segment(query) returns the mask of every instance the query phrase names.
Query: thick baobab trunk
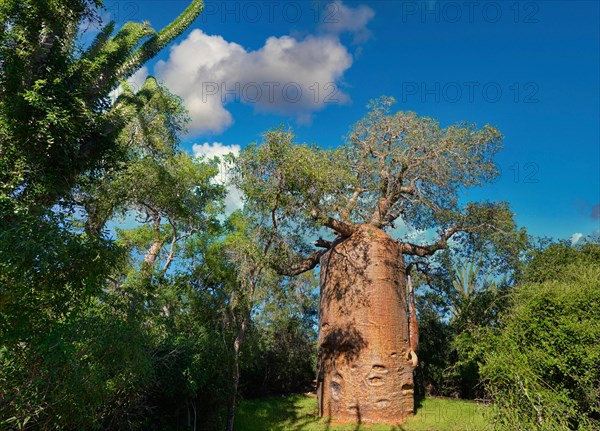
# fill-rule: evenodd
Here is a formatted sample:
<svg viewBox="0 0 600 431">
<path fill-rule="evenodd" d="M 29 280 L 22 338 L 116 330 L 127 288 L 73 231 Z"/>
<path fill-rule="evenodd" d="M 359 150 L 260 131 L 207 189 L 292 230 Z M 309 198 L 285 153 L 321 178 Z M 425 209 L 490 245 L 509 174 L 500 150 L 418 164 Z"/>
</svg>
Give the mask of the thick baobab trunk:
<svg viewBox="0 0 600 431">
<path fill-rule="evenodd" d="M 319 329 L 319 370 L 317 391 L 320 415 L 342 421 L 400 423 L 414 412 L 413 363 L 410 358 L 409 333 L 407 314 L 405 273 L 400 244 L 381 230 L 369 225 L 362 225 L 353 235 L 336 245 L 321 257 L 321 291 Z"/>
</svg>

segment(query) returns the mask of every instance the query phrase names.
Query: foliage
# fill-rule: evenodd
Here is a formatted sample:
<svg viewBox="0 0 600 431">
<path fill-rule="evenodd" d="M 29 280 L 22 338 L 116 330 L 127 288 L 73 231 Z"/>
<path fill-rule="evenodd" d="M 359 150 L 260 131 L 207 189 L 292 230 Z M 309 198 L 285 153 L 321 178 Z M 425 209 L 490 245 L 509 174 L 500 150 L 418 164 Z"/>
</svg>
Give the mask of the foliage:
<svg viewBox="0 0 600 431">
<path fill-rule="evenodd" d="M 0 9 L 1 32 L 0 37 L 0 150 L 2 161 L 0 172 L 0 208 L 4 220 L 15 212 L 39 210 L 49 207 L 68 197 L 80 174 L 95 169 L 115 152 L 115 139 L 128 120 L 128 110 L 119 102 L 111 105 L 110 92 L 116 88 L 120 81 L 131 75 L 190 24 L 202 9 L 202 1 L 194 0 L 178 19 L 158 34 L 146 23 L 127 23 L 113 36 L 115 25 L 112 21 L 101 30 L 93 43 L 84 50 L 78 44 L 79 29 L 97 21 L 102 0 L 63 0 L 47 2 L 32 0 L 18 1 L 10 0 L 1 2 Z"/>
<path fill-rule="evenodd" d="M 474 294 L 464 300 L 464 305 L 469 307 L 464 313 L 448 319 L 444 317 L 443 306 L 435 307 L 436 294 L 430 291 L 420 296 L 418 303 L 420 343 L 419 350 L 419 366 L 416 371 L 416 386 L 419 393 L 473 399 L 484 397 L 484 389 L 480 378 L 479 367 L 482 352 L 478 345 L 481 333 L 497 324 L 498 315 L 504 307 L 507 292 L 503 289 L 494 289 L 478 294 Z"/>
<path fill-rule="evenodd" d="M 139 422 L 139 428 L 146 430 L 163 430 L 191 428 L 213 430 L 222 426 L 220 414 L 229 394 L 229 389 L 223 383 L 229 376 L 226 364 L 230 362 L 229 352 L 223 341 L 223 333 L 209 297 L 210 293 L 204 289 L 197 289 L 189 283 L 188 275 L 182 274 L 177 279 L 164 281 L 155 287 L 150 299 L 152 306 L 139 317 L 150 333 L 149 344 L 145 347 L 152 360 L 153 378 L 144 389 L 145 397 L 142 404 L 144 415 L 137 418 Z"/>
<path fill-rule="evenodd" d="M 451 343 L 455 334 L 448 322 L 442 319 L 438 310 L 428 298 L 421 295 L 417 297 L 417 307 L 419 319 L 419 348 L 418 352 L 419 364 L 415 371 L 415 390 L 418 395 L 451 396 L 455 391 L 455 380 L 448 380 L 447 371 L 451 366 L 452 352 Z"/>
<path fill-rule="evenodd" d="M 341 151 L 320 149 L 317 145 L 294 144 L 294 135 L 289 131 L 279 128 L 265 133 L 262 145 L 252 143 L 245 148 L 241 157 L 236 160 L 239 173 L 238 181 L 242 188 L 247 202 L 253 209 L 269 214 L 274 211 L 277 216 L 277 223 L 280 224 L 290 219 L 302 225 L 304 220 L 310 219 L 323 200 L 339 199 L 339 191 L 343 191 L 353 184 L 354 180 L 341 161 Z"/>
<path fill-rule="evenodd" d="M 243 356 L 241 380 L 240 384 L 244 395 L 248 397 L 305 392 L 312 389 L 312 383 L 316 375 L 317 306 L 318 302 L 315 286 L 316 281 L 310 273 L 298 279 L 287 280 L 279 286 L 261 306 L 260 312 L 254 317 L 253 323 L 249 329 L 246 352 Z"/>
<path fill-rule="evenodd" d="M 422 344 L 419 351 L 420 365 L 417 373 L 420 392 L 471 399 L 484 397 L 484 393 L 479 374 L 480 351 L 477 347 L 480 332 L 499 325 L 499 313 L 505 308 L 507 292 L 511 289 L 512 277 L 520 267 L 519 260 L 529 242 L 524 232 L 512 230 L 509 234 L 503 234 L 500 243 L 481 235 L 474 243 L 467 238 L 455 243 L 451 248 L 438 252 L 427 266 L 418 261 L 412 263 L 423 272 L 416 274 L 416 280 L 421 282 L 418 306 Z"/>
<path fill-rule="evenodd" d="M 151 375 L 150 359 L 141 348 L 145 343 L 144 334 L 134 323 L 108 311 L 113 307 L 89 299 L 85 305 L 79 303 L 79 312 L 59 321 L 47 321 L 47 326 L 36 334 L 15 333 L 19 338 L 16 346 L 4 342 L 0 355 L 2 390 L 1 394 L 4 425 L 28 424 L 39 429 L 54 429 L 71 428 L 98 429 L 108 410 L 117 417 L 121 414 L 131 415 L 135 411 L 127 409 L 139 398 L 139 391 Z"/>
<path fill-rule="evenodd" d="M 580 246 L 574 247 L 564 243 L 552 243 L 547 248 L 538 249 L 533 251 L 530 261 L 521 277 L 522 282 L 527 283 L 539 283 L 541 282 L 562 279 L 564 275 L 564 266 L 569 263 L 578 264 L 584 266 L 600 262 L 600 243 L 586 243 Z"/>
<path fill-rule="evenodd" d="M 460 187 L 476 185 L 493 178 L 496 172 L 490 158 L 499 148 L 500 133 L 488 126 L 478 131 L 471 125 L 463 124 L 443 129 L 432 119 L 402 112 L 390 116 L 389 109 L 393 100 L 382 98 L 371 105 L 372 110 L 364 119 L 355 125 L 346 144 L 335 150 L 324 150 L 314 146 L 292 144 L 293 134 L 280 129 L 265 133 L 263 146 L 252 145 L 245 149 L 239 161 L 241 185 L 249 201 L 268 210 L 283 208 L 287 217 L 293 218 L 296 223 L 317 213 L 322 217 L 336 217 L 343 221 L 368 223 L 375 217 L 374 223 L 382 227 L 391 223 L 392 210 L 403 214 L 406 222 L 418 228 L 433 227 L 432 223 L 450 218 L 449 212 L 457 209 L 457 193 Z M 388 200 L 384 213 L 370 213 L 380 199 Z M 348 201 L 355 192 L 358 196 L 348 206 Z"/>
<path fill-rule="evenodd" d="M 347 157 L 346 164 L 360 184 L 361 192 L 356 207 L 361 221 L 374 223 L 379 226 L 386 226 L 400 216 L 404 222 L 418 229 L 435 227 L 457 216 L 458 206 L 458 192 L 463 188 L 481 184 L 494 178 L 498 174 L 492 158 L 501 147 L 501 135 L 498 130 L 488 125 L 478 129 L 472 124 L 462 123 L 443 128 L 432 118 L 418 116 L 412 112 L 389 112 L 395 99 L 382 97 L 369 105 L 370 111 L 365 117 L 353 126 L 347 142 L 343 149 Z"/>
<path fill-rule="evenodd" d="M 294 294 L 302 283 L 302 279 L 285 282 L 273 269 L 273 234 L 263 227 L 259 221 L 239 211 L 234 213 L 228 218 L 222 240 L 212 243 L 205 250 L 198 249 L 195 253 L 202 252 L 208 264 L 197 268 L 195 273 L 200 283 L 212 289 L 219 294 L 215 309 L 220 315 L 223 339 L 229 354 L 229 378 L 225 380 L 224 386 L 228 389 L 229 397 L 227 405 L 227 430 L 233 429 L 235 407 L 244 360 L 242 354 L 253 326 L 252 319 L 253 313 L 261 308 L 263 317 L 267 317 L 271 298 L 283 299 L 285 304 L 287 294 Z M 260 345 L 269 341 L 268 333 L 272 331 L 268 329 L 262 334 L 256 334 L 254 338 L 255 348 L 254 354 L 263 354 L 275 357 L 273 350 L 288 347 L 287 352 L 298 354 L 298 343 L 302 343 L 307 328 L 298 326 L 293 314 L 295 310 L 291 307 L 287 307 L 284 312 L 275 313 L 280 319 L 266 319 L 266 326 L 277 325 L 277 334 L 284 337 L 290 337 L 293 343 L 286 346 L 278 339 L 278 347 Z M 307 366 L 300 363 L 300 370 L 286 369 L 286 376 L 297 377 Z M 283 385 L 283 389 L 301 385 L 298 383 L 289 382 Z M 286 366 L 274 364 L 274 372 L 281 372 Z M 295 365 L 298 360 L 287 360 L 285 365 Z M 267 382 L 267 374 L 263 380 L 263 387 Z M 251 376 L 258 373 L 251 371 Z"/>
<path fill-rule="evenodd" d="M 500 429 L 535 429 L 546 430 L 569 429 L 592 430 L 600 426 L 600 349 L 597 341 L 600 337 L 600 266 L 597 259 L 598 245 L 590 245 L 579 250 L 563 245 L 555 245 L 536 255 L 525 274 L 538 282 L 529 282 L 515 288 L 511 295 L 510 308 L 504 316 L 502 329 L 490 335 L 480 347 L 483 353 L 484 363 L 481 372 L 486 382 L 486 388 L 494 400 L 493 409 L 496 427 Z"/>
<path fill-rule="evenodd" d="M 201 10 L 201 1 L 194 0 L 176 21 L 157 34 L 147 24 L 127 23 L 115 34 L 114 22 L 105 26 L 90 46 L 79 46 L 80 29 L 99 23 L 100 0 L 1 1 L 0 5 L 0 248 L 0 403 L 2 427 L 49 429 L 119 429 L 139 427 L 148 410 L 147 396 L 163 358 L 156 351 L 160 336 L 147 324 L 157 312 L 138 298 L 157 297 L 152 282 L 123 284 L 134 267 L 123 249 L 105 236 L 105 223 L 119 211 L 130 211 L 141 199 L 131 193 L 101 193 L 124 179 L 124 172 L 139 174 L 134 180 L 150 184 L 151 172 L 165 180 L 168 166 L 186 181 L 188 194 L 180 201 L 159 201 L 170 207 L 202 213 L 216 197 L 212 186 L 200 189 L 208 194 L 199 197 L 189 190 L 209 183 L 215 168 L 176 154 L 177 135 L 182 129 L 183 113 L 180 102 L 149 78 L 141 92 L 133 94 L 122 80 L 131 75 L 190 24 Z M 109 95 L 121 83 L 125 89 L 114 103 Z M 133 130 L 143 131 L 144 138 L 137 139 Z M 138 169 L 143 161 L 153 169 Z M 182 186 L 174 180 L 166 186 Z M 189 223 L 189 216 L 176 219 Z"/>
<path fill-rule="evenodd" d="M 118 164 L 105 166 L 102 170 L 88 173 L 76 190 L 75 199 L 78 204 L 84 207 L 87 214 L 86 231 L 99 234 L 113 216 L 124 215 L 129 211 L 134 211 L 139 220 L 149 222 L 167 220 L 175 230 L 188 230 L 208 223 L 204 215 L 214 216 L 219 207 L 210 207 L 224 194 L 223 187 L 208 181 L 218 173 L 216 160 L 206 161 L 193 158 L 178 148 L 179 142 L 178 134 L 184 130 L 188 117 L 180 98 L 176 97 L 150 77 L 145 82 L 139 92 L 134 94 L 127 86 L 120 98 L 131 101 L 135 113 L 122 131 L 117 140 L 122 157 Z"/>
</svg>

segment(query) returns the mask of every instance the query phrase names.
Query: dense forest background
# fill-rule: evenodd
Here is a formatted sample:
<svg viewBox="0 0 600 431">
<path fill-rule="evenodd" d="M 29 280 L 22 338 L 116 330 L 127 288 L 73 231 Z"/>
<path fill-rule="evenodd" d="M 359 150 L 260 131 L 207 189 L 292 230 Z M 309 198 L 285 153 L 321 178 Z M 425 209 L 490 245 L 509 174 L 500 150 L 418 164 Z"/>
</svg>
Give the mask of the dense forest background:
<svg viewBox="0 0 600 431">
<path fill-rule="evenodd" d="M 191 156 L 178 147 L 188 118 L 180 99 L 151 77 L 135 92 L 125 80 L 191 24 L 203 7 L 195 0 L 174 23 L 157 33 L 146 24 L 106 25 L 92 44 L 82 49 L 78 41 L 78 28 L 97 21 L 101 0 L 18 1 L 0 3 L 0 425 L 1 429 L 213 430 L 233 427 L 233 416 L 238 399 L 312 391 L 317 362 L 318 276 L 311 271 L 297 277 L 285 277 L 279 269 L 289 256 L 269 249 L 271 234 L 262 214 L 250 202 L 244 210 L 226 214 L 224 200 L 230 186 L 222 181 L 224 170 L 234 175 L 262 144 L 251 146 L 245 156 L 208 159 Z M 420 324 L 420 363 L 415 372 L 417 394 L 482 400 L 489 404 L 498 429 L 597 429 L 600 419 L 600 246 L 596 237 L 577 245 L 532 237 L 511 225 L 510 235 L 496 239 L 491 249 L 468 234 L 426 260 L 411 260 Z M 290 138 L 288 151 L 302 163 L 317 162 L 313 169 L 330 169 Z M 306 231 L 287 232 L 288 238 L 304 240 Z M 137 220 L 133 229 L 119 228 L 125 218 Z M 277 133 L 292 136 L 279 128 L 264 135 L 266 143 Z M 328 185 L 334 187 L 344 177 L 335 177 Z M 298 180 L 314 171 L 298 171 Z"/>
</svg>

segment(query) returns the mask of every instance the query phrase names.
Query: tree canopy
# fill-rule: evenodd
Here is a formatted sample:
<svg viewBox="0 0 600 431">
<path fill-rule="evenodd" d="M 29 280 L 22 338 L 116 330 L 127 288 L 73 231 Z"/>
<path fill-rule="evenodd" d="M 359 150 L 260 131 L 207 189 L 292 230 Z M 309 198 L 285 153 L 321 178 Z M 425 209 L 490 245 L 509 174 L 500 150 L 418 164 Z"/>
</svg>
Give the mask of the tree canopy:
<svg viewBox="0 0 600 431">
<path fill-rule="evenodd" d="M 390 113 L 394 99 L 384 97 L 371 102 L 369 113 L 352 128 L 345 144 L 333 149 L 325 149 L 315 145 L 295 144 L 292 132 L 280 128 L 265 133 L 263 143 L 249 145 L 237 159 L 236 185 L 243 190 L 249 210 L 257 212 L 270 221 L 270 227 L 286 240 L 282 247 L 292 254 L 289 245 L 294 244 L 295 252 L 308 250 L 299 238 L 307 234 L 316 235 L 324 227 L 330 228 L 339 237 L 349 237 L 362 223 L 389 230 L 397 225 L 422 230 L 437 228 L 437 238 L 429 244 L 413 244 L 406 238 L 400 238 L 404 254 L 424 257 L 446 247 L 449 239 L 458 232 L 465 232 L 474 236 L 481 235 L 500 241 L 504 233 L 514 230 L 512 215 L 506 204 L 489 202 L 460 204 L 461 191 L 469 187 L 481 185 L 493 179 L 499 173 L 492 159 L 501 146 L 501 133 L 489 124 L 478 129 L 474 124 L 462 123 L 443 128 L 436 120 L 409 112 Z M 323 251 L 316 251 L 305 260 L 299 260 L 296 253 L 294 263 L 285 270 L 288 274 L 299 273 L 314 267 Z M 327 248 L 331 241 L 319 240 L 315 245 Z"/>
</svg>

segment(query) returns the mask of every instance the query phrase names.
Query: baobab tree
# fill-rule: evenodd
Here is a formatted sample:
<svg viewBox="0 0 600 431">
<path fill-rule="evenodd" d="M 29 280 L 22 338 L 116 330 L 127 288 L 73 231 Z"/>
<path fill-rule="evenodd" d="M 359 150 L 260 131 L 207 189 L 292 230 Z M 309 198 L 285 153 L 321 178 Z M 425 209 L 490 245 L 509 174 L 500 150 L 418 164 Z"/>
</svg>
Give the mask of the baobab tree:
<svg viewBox="0 0 600 431">
<path fill-rule="evenodd" d="M 483 202 L 460 205 L 459 195 L 463 189 L 490 181 L 498 174 L 492 158 L 501 147 L 501 133 L 493 127 L 462 123 L 443 128 L 433 119 L 406 112 L 390 113 L 394 99 L 383 97 L 371 103 L 369 113 L 352 128 L 346 142 L 336 149 L 324 149 L 314 145 L 296 144 L 292 133 L 282 128 L 267 132 L 262 143 L 249 145 L 238 157 L 236 183 L 246 195 L 246 208 L 267 222 L 278 240 L 273 265 L 282 275 L 295 276 L 320 265 L 320 288 L 318 398 L 320 415 L 346 421 L 401 422 L 414 412 L 413 369 L 416 361 L 410 345 L 408 325 L 405 257 L 425 259 L 445 247 L 454 235 L 486 236 L 490 238 L 515 229 L 507 204 Z M 427 245 L 409 241 L 404 233 L 407 227 L 428 231 L 434 238 Z M 311 236 L 317 239 L 310 244 L 305 240 Z"/>
</svg>

